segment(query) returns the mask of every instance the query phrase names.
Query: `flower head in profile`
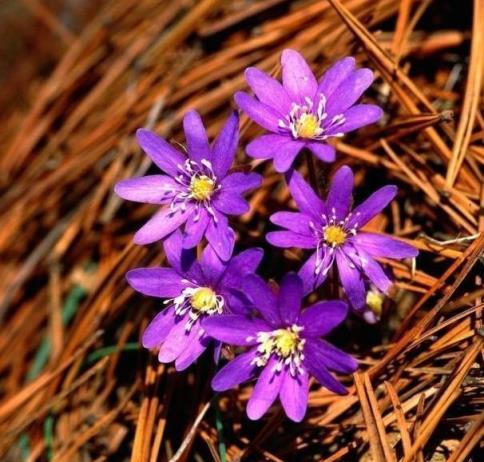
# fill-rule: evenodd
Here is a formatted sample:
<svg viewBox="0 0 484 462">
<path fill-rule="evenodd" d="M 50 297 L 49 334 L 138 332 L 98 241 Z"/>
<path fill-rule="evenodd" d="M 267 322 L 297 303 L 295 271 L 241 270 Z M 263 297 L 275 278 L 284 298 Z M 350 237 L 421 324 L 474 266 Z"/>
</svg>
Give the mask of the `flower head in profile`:
<svg viewBox="0 0 484 462">
<path fill-rule="evenodd" d="M 328 371 L 350 373 L 356 370 L 357 362 L 350 356 L 320 338 L 326 335 L 343 321 L 347 314 L 347 305 L 340 301 L 319 302 L 301 311 L 301 303 L 303 295 L 303 283 L 296 274 L 288 274 L 283 279 L 277 294 L 257 275 L 246 276 L 243 283 L 243 290 L 263 319 L 250 318 L 235 314 L 208 318 L 202 324 L 207 333 L 220 341 L 230 344 L 248 347 L 248 351 L 242 353 L 220 370 L 212 381 L 212 388 L 217 391 L 223 391 L 256 377 L 257 381 L 247 405 L 247 413 L 250 419 L 258 419 L 265 413 L 278 397 L 288 417 L 298 422 L 304 418 L 307 406 L 310 376 L 314 376 L 319 383 L 335 393 L 346 394 L 346 389 Z"/>
<path fill-rule="evenodd" d="M 210 245 L 205 248 L 199 262 L 195 258 L 194 251 L 182 249 L 182 237 L 179 231 L 172 234 L 164 243 L 165 252 L 171 267 L 136 268 L 127 273 L 127 281 L 134 289 L 143 294 L 165 299 L 164 304 L 168 306 L 154 318 L 143 333 L 142 343 L 145 348 L 159 348 L 158 360 L 163 363 L 175 362 L 176 370 L 183 370 L 195 361 L 211 343 L 215 343 L 216 352 L 219 352 L 220 344 L 207 335 L 200 322 L 207 317 L 229 313 L 243 313 L 247 302 L 240 290 L 241 279 L 246 275 L 252 274 L 260 263 L 263 253 L 261 249 L 251 249 L 244 251 L 225 262 L 218 257 Z"/>
<path fill-rule="evenodd" d="M 290 169 L 297 154 L 304 148 L 308 148 L 320 159 L 325 162 L 332 162 L 335 157 L 335 148 L 326 143 L 330 138 L 339 137 L 348 132 L 379 120 L 383 113 L 379 106 L 366 104 L 354 104 L 373 81 L 373 73 L 367 68 L 356 69 L 354 57 L 346 57 L 336 62 L 318 81 L 302 56 L 294 50 L 287 49 L 282 52 L 282 85 L 267 74 L 255 68 L 248 68 L 245 73 L 246 79 L 257 99 L 243 92 L 235 93 L 235 99 L 239 107 L 246 112 L 251 119 L 270 132 L 252 141 L 247 147 L 247 152 L 251 157 L 264 159 L 273 158 L 275 169 L 279 172 L 284 172 Z"/>
<path fill-rule="evenodd" d="M 272 245 L 285 248 L 294 247 L 316 250 L 299 271 L 299 276 L 303 279 L 306 294 L 310 292 L 322 284 L 335 260 L 337 266 L 340 280 L 347 296 L 353 307 L 357 310 L 363 309 L 366 303 L 367 290 L 365 284 L 372 283 L 378 291 L 387 294 L 393 282 L 374 257 L 398 259 L 417 257 L 418 251 L 413 246 L 383 234 L 364 232 L 360 229 L 386 207 L 393 199 L 398 191 L 395 185 L 387 185 L 378 190 L 362 203 L 351 210 L 353 184 L 353 172 L 349 167 L 343 166 L 335 173 L 326 201 L 322 200 L 297 172 L 292 172 L 289 179 L 289 188 L 300 212 L 277 212 L 269 219 L 286 230 L 269 232 L 266 237 Z"/>
<path fill-rule="evenodd" d="M 229 118 L 212 145 L 209 144 L 205 129 L 197 112 L 191 111 L 184 116 L 184 129 L 187 142 L 187 154 L 181 152 L 149 130 L 141 129 L 137 131 L 137 139 L 139 144 L 151 159 L 165 173 L 123 180 L 116 184 L 115 191 L 122 198 L 133 201 L 145 203 L 158 204 L 163 207 L 135 234 L 134 242 L 138 244 L 148 244 L 164 238 L 180 227 L 184 226 L 183 239 L 183 248 L 193 248 L 205 237 L 222 259 L 227 260 L 232 254 L 235 239 L 234 232 L 229 226 L 227 215 L 239 215 L 249 211 L 249 206 L 241 194 L 260 185 L 261 177 L 255 173 L 229 173 L 236 152 L 238 141 L 238 117 L 234 112 Z"/>
</svg>

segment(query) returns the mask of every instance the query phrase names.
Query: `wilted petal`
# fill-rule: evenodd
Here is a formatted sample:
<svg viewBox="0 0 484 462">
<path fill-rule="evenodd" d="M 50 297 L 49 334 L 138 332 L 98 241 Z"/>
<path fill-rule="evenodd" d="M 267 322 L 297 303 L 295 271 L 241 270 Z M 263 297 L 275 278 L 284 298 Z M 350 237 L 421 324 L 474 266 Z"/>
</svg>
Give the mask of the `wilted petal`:
<svg viewBox="0 0 484 462">
<path fill-rule="evenodd" d="M 254 98 L 243 92 L 238 92 L 233 96 L 237 104 L 254 122 L 270 131 L 275 132 L 279 130 L 278 122 L 281 117 L 274 109 L 258 101 Z"/>
<path fill-rule="evenodd" d="M 162 239 L 181 226 L 188 218 L 192 212 L 192 206 L 188 205 L 185 211 L 179 209 L 173 212 L 169 207 L 165 207 L 160 210 L 143 226 L 135 233 L 133 240 L 135 244 L 144 245 L 152 243 Z"/>
<path fill-rule="evenodd" d="M 386 235 L 373 233 L 359 232 L 351 239 L 355 246 L 363 249 L 369 254 L 374 257 L 399 258 L 413 258 L 417 256 L 419 252 L 415 247 L 407 243 Z"/>
<path fill-rule="evenodd" d="M 212 164 L 214 173 L 219 179 L 224 177 L 231 166 L 237 149 L 239 137 L 239 119 L 237 113 L 233 112 L 229 117 L 214 142 L 213 147 Z"/>
<path fill-rule="evenodd" d="M 184 115 L 183 124 L 187 145 L 188 154 L 191 159 L 200 164 L 201 160 L 204 159 L 210 161 L 212 160 L 211 150 L 210 149 L 207 134 L 200 116 L 195 110 L 191 110 Z"/>
<path fill-rule="evenodd" d="M 245 75 L 247 82 L 259 100 L 263 103 L 275 109 L 282 114 L 290 113 L 291 107 L 291 101 L 286 91 L 278 81 L 256 68 L 250 67 L 245 70 Z"/>
<path fill-rule="evenodd" d="M 252 378 L 255 374 L 258 368 L 252 363 L 257 354 L 257 349 L 255 348 L 241 354 L 231 361 L 219 371 L 212 380 L 211 384 L 214 391 L 219 391 L 217 392 L 225 391 Z"/>
<path fill-rule="evenodd" d="M 151 176 L 137 177 L 119 181 L 114 188 L 115 193 L 120 197 L 127 200 L 144 203 L 159 204 L 166 203 L 172 199 L 175 194 L 179 191 L 180 185 L 174 181 L 171 177 L 164 175 L 149 175 Z"/>
<path fill-rule="evenodd" d="M 309 380 L 308 373 L 305 371 L 304 373 L 293 376 L 289 373 L 285 374 L 283 382 L 281 386 L 280 396 L 281 403 L 288 417 L 295 422 L 301 422 L 305 415 L 307 407 L 309 388 Z"/>
<path fill-rule="evenodd" d="M 309 67 L 302 55 L 296 51 L 291 49 L 285 49 L 282 53 L 281 59 L 282 69 L 282 78 L 284 87 L 292 101 L 301 104 L 305 104 L 305 98 L 309 98 L 312 100 L 315 96 L 318 86 L 315 76 Z"/>
<path fill-rule="evenodd" d="M 341 301 L 334 300 L 332 301 L 325 301 L 314 304 L 302 311 L 302 312 L 299 318 L 299 323 L 304 329 L 302 333 L 303 337 L 320 337 L 326 335 L 339 325 L 347 318 L 348 308 L 347 304 Z"/>
<path fill-rule="evenodd" d="M 285 373 L 284 371 L 276 373 L 274 370 L 276 364 L 275 360 L 271 358 L 263 369 L 257 382 L 253 389 L 252 394 L 247 405 L 247 415 L 252 420 L 256 420 L 263 416 L 275 401 L 279 393 Z"/>
<path fill-rule="evenodd" d="M 159 137 L 154 133 L 146 129 L 140 129 L 136 131 L 136 136 L 138 143 L 155 164 L 162 170 L 174 177 L 179 173 L 178 165 L 182 165 L 185 161 L 186 157 L 164 140 Z"/>
<path fill-rule="evenodd" d="M 343 166 L 337 170 L 333 177 L 326 201 L 327 212 L 329 216 L 335 216 L 337 221 L 341 221 L 345 219 L 349 212 L 352 200 L 353 182 L 353 171 L 347 166 Z"/>
<path fill-rule="evenodd" d="M 366 224 L 370 220 L 384 209 L 395 197 L 398 191 L 397 187 L 394 185 L 388 185 L 381 188 L 375 192 L 360 205 L 353 209 L 351 218 L 348 221 L 348 227 L 350 228 L 354 226 L 360 228 Z"/>
</svg>

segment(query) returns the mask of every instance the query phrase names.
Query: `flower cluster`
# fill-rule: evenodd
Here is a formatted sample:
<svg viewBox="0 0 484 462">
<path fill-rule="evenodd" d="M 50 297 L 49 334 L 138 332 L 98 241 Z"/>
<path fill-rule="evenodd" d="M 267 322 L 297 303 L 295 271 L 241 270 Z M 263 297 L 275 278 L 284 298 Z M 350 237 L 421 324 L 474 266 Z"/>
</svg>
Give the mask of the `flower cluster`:
<svg viewBox="0 0 484 462">
<path fill-rule="evenodd" d="M 395 198 L 396 186 L 384 186 L 356 207 L 352 207 L 353 171 L 345 165 L 335 172 L 324 200 L 293 167 L 297 154 L 305 148 L 325 163 L 333 161 L 336 153 L 330 139 L 381 119 L 382 111 L 378 106 L 356 103 L 374 79 L 370 69 L 356 69 L 354 58 L 347 57 L 334 64 L 318 81 L 301 55 L 292 49 L 282 52 L 282 84 L 256 68 L 246 69 L 246 79 L 255 96 L 240 92 L 235 94 L 235 102 L 255 122 L 270 132 L 250 142 L 246 148 L 247 155 L 262 159 L 273 159 L 275 171 L 286 173 L 287 185 L 299 211 L 280 211 L 270 217 L 271 222 L 283 229 L 268 232 L 265 239 L 275 247 L 309 249 L 313 251 L 297 273 L 287 273 L 277 287 L 264 281 L 256 272 L 263 256 L 262 248 L 250 248 L 234 254 L 236 236 L 227 216 L 244 214 L 250 208 L 243 195 L 261 184 L 261 175 L 233 168 L 239 135 L 238 114 L 231 114 L 215 140 L 210 143 L 198 112 L 188 111 L 183 120 L 187 148 L 181 151 L 149 130 L 138 129 L 137 139 L 140 146 L 163 173 L 122 180 L 114 188 L 119 197 L 133 201 L 160 205 L 160 210 L 133 236 L 136 244 L 149 244 L 161 240 L 169 266 L 133 269 L 127 273 L 128 283 L 140 293 L 163 299 L 164 308 L 150 323 L 143 334 L 142 343 L 145 348 L 157 350 L 160 363 L 174 362 L 176 370 L 185 370 L 211 345 L 217 362 L 223 344 L 235 346 L 241 353 L 219 370 L 211 382 L 214 390 L 223 391 L 253 379 L 257 379 L 247 406 L 247 415 L 252 419 L 261 418 L 278 397 L 289 419 L 300 422 L 305 416 L 311 376 L 332 392 L 344 394 L 347 390 L 331 373 L 349 374 L 357 369 L 357 361 L 322 338 L 347 319 L 349 307 L 368 322 L 377 322 L 380 316 L 384 297 L 392 286 L 391 274 L 376 260 L 381 257 L 397 259 L 414 258 L 418 253 L 412 246 L 387 235 L 366 232 L 362 228 Z M 319 301 L 303 309 L 303 299 L 324 283 L 334 265 L 349 304 L 342 300 Z"/>
</svg>

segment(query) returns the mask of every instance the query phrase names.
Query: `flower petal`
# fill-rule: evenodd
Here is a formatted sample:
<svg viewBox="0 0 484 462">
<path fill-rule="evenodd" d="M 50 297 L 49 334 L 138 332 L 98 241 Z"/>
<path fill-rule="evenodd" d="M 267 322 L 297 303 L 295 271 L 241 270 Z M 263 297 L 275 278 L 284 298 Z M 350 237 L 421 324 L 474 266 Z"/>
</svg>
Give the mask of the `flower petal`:
<svg viewBox="0 0 484 462">
<path fill-rule="evenodd" d="M 357 309 L 362 308 L 366 302 L 364 282 L 360 272 L 342 250 L 338 250 L 336 253 L 336 261 L 340 279 L 347 297 L 352 305 Z"/>
<path fill-rule="evenodd" d="M 303 295 L 303 284 L 300 278 L 294 273 L 287 273 L 280 282 L 280 288 L 277 300 L 277 305 L 281 321 L 286 325 L 291 325 L 297 321 L 301 308 L 301 302 Z"/>
<path fill-rule="evenodd" d="M 387 294 L 392 285 L 392 281 L 383 270 L 383 268 L 367 253 L 361 248 L 355 249 L 350 245 L 345 247 L 346 255 L 351 259 L 354 264 L 361 269 L 375 286 L 382 292 Z"/>
<path fill-rule="evenodd" d="M 341 221 L 345 219 L 349 212 L 351 204 L 354 178 L 352 170 L 347 166 L 341 166 L 334 175 L 331 183 L 326 201 L 327 214 L 330 216 L 335 216 L 337 221 Z"/>
<path fill-rule="evenodd" d="M 308 235 L 313 235 L 313 231 L 311 225 L 313 220 L 307 215 L 302 213 L 296 212 L 277 212 L 270 216 L 270 221 L 275 224 L 282 227 L 299 234 Z"/>
<path fill-rule="evenodd" d="M 279 393 L 285 373 L 283 372 L 275 372 L 274 369 L 276 364 L 275 360 L 271 358 L 263 369 L 257 382 L 253 389 L 252 394 L 247 404 L 247 415 L 252 420 L 256 420 L 263 416 L 275 401 Z"/>
<path fill-rule="evenodd" d="M 299 318 L 299 322 L 304 328 L 302 335 L 305 337 L 320 337 L 326 335 L 339 325 L 346 319 L 348 312 L 348 308 L 347 304 L 341 301 L 334 300 L 330 301 L 325 301 L 316 303 L 305 309 L 301 314 Z"/>
<path fill-rule="evenodd" d="M 332 266 L 334 258 L 334 251 L 333 253 L 319 249 L 319 259 L 318 256 L 318 252 L 314 252 L 299 270 L 298 275 L 303 282 L 303 290 L 305 295 L 306 295 L 313 291 L 324 282 L 331 266 Z M 322 262 L 320 271 L 316 272 L 316 265 Z"/>
<path fill-rule="evenodd" d="M 146 129 L 138 129 L 136 133 L 137 142 L 146 153 L 157 166 L 168 174 L 174 177 L 179 174 L 178 165 L 182 165 L 185 161 L 186 157 L 167 142 L 152 132 Z"/>
<path fill-rule="evenodd" d="M 293 376 L 289 373 L 286 373 L 282 383 L 279 396 L 283 407 L 287 416 L 295 422 L 301 422 L 305 415 L 307 408 L 309 385 L 308 374 L 306 373 Z"/>
<path fill-rule="evenodd" d="M 248 84 L 258 99 L 263 103 L 275 109 L 282 114 L 288 114 L 291 109 L 291 101 L 286 91 L 278 81 L 267 74 L 254 67 L 248 67 L 245 72 L 245 77 Z"/>
<path fill-rule="evenodd" d="M 297 248 L 312 249 L 317 247 L 317 241 L 314 236 L 304 235 L 290 231 L 274 231 L 266 234 L 266 240 L 272 245 L 278 247 L 285 248 L 289 248 L 293 247 Z"/>
<path fill-rule="evenodd" d="M 233 163 L 237 148 L 239 139 L 239 120 L 237 112 L 232 112 L 216 138 L 213 145 L 212 152 L 212 161 L 213 171 L 219 180 L 224 177 Z"/>
<path fill-rule="evenodd" d="M 343 113 L 357 101 L 363 93 L 372 83 L 374 78 L 373 73 L 370 69 L 362 68 L 351 73 L 338 87 L 327 101 L 326 110 L 329 120 L 334 116 Z"/>
<path fill-rule="evenodd" d="M 403 258 L 413 258 L 417 256 L 419 252 L 415 247 L 407 243 L 383 234 L 379 234 L 363 232 L 359 232 L 355 236 L 351 238 L 352 243 L 358 248 L 362 248 L 373 257 L 379 257 L 394 258 L 398 259 Z"/>
<path fill-rule="evenodd" d="M 190 342 L 190 333 L 192 333 L 200 328 L 200 325 L 194 324 L 190 332 L 186 332 L 186 324 L 188 320 L 188 316 L 185 316 L 172 328 L 160 349 L 158 356 L 158 360 L 162 363 L 169 363 L 173 361 L 182 353 L 184 349 L 188 347 Z"/>
<path fill-rule="evenodd" d="M 317 89 L 318 94 L 323 93 L 328 100 L 329 98 L 338 87 L 355 69 L 355 59 L 352 57 L 346 57 L 339 60 L 326 70 L 319 82 L 318 91 Z"/>
<path fill-rule="evenodd" d="M 288 135 L 272 134 L 265 134 L 258 137 L 251 141 L 246 147 L 246 153 L 251 157 L 258 159 L 266 159 L 273 158 L 279 149 L 283 149 L 285 145 L 289 142 L 293 141 Z"/>
<path fill-rule="evenodd" d="M 244 316 L 233 314 L 226 314 L 222 315 L 216 315 L 205 318 L 202 322 L 202 326 L 208 335 L 220 341 L 231 345 L 246 346 L 255 345 L 257 342 L 257 334 L 260 332 L 272 331 L 272 327 L 262 320 L 256 319 L 250 319 Z"/>
<path fill-rule="evenodd" d="M 179 184 L 174 181 L 171 177 L 164 175 L 151 175 L 147 176 L 131 178 L 119 181 L 114 188 L 115 193 L 120 197 L 127 200 L 144 203 L 159 204 L 163 204 L 169 202 L 179 189 Z"/>
<path fill-rule="evenodd" d="M 206 237 L 208 241 L 222 260 L 227 261 L 232 255 L 235 242 L 235 233 L 232 228 L 229 227 L 227 217 L 216 210 L 214 212 L 217 221 L 214 219 L 210 220 L 206 233 Z"/>
<path fill-rule="evenodd" d="M 184 249 L 190 249 L 197 246 L 202 239 L 205 233 L 209 223 L 210 219 L 208 214 L 203 208 L 198 214 L 196 213 L 191 214 L 186 223 L 183 234 L 183 242 L 182 244 Z"/>
<path fill-rule="evenodd" d="M 301 104 L 305 104 L 305 98 L 309 98 L 312 100 L 315 96 L 318 86 L 315 76 L 309 67 L 302 55 L 296 51 L 291 49 L 285 49 L 282 53 L 281 59 L 282 69 L 282 78 L 284 87 L 292 101 Z"/>
<path fill-rule="evenodd" d="M 290 191 L 298 207 L 302 212 L 315 218 L 315 225 L 319 225 L 321 222 L 321 216 L 325 211 L 325 207 L 323 201 L 297 171 L 292 171 L 287 176 L 287 180 Z"/>
<path fill-rule="evenodd" d="M 183 371 L 196 361 L 200 356 L 207 348 L 211 342 L 211 338 L 203 334 L 201 336 L 199 330 L 192 328 L 191 332 L 190 332 L 188 345 L 181 352 L 176 359 L 175 364 L 175 369 L 178 371 Z"/>
<path fill-rule="evenodd" d="M 350 228 L 354 226 L 360 228 L 366 224 L 371 219 L 383 210 L 395 197 L 398 191 L 397 187 L 394 185 L 388 185 L 381 188 L 368 197 L 365 201 L 352 210 L 352 216 L 348 221 L 348 227 Z"/>
<path fill-rule="evenodd" d="M 221 212 L 226 214 L 235 215 L 241 215 L 249 211 L 250 208 L 248 203 L 245 199 L 241 197 L 239 193 L 234 192 L 230 191 L 224 191 L 222 190 L 214 197 L 212 202 L 214 207 Z"/>
<path fill-rule="evenodd" d="M 332 345 L 324 340 L 316 339 L 307 339 L 304 348 L 305 354 L 308 358 L 308 361 L 324 364 L 327 369 L 340 373 L 350 374 L 358 369 L 358 362 L 353 357 Z"/>
<path fill-rule="evenodd" d="M 259 248 L 250 248 L 240 253 L 229 260 L 225 273 L 224 273 L 220 282 L 225 287 L 232 287 L 240 289 L 240 282 L 242 277 L 255 272 L 263 257 L 264 253 L 263 249 Z"/>
<path fill-rule="evenodd" d="M 346 110 L 344 114 L 345 122 L 341 125 L 339 125 L 327 131 L 328 136 L 338 133 L 347 133 L 380 120 L 383 115 L 383 111 L 379 106 L 368 104 L 358 104 Z"/>
<path fill-rule="evenodd" d="M 200 262 L 202 271 L 208 284 L 212 286 L 216 286 L 220 278 L 224 273 L 227 267 L 227 263 L 222 261 L 214 250 L 212 246 L 208 245 L 204 249 L 202 253 Z"/>
<path fill-rule="evenodd" d="M 276 296 L 265 281 L 260 276 L 253 274 L 245 277 L 242 282 L 242 290 L 248 297 L 254 306 L 269 323 L 273 325 L 280 325 L 280 318 L 276 303 Z"/>
<path fill-rule="evenodd" d="M 189 157 L 194 161 L 200 164 L 201 160 L 204 159 L 210 161 L 212 160 L 211 152 L 206 131 L 200 116 L 194 109 L 185 114 L 183 120 L 183 124 L 187 147 Z"/>
<path fill-rule="evenodd" d="M 185 276 L 195 262 L 195 253 L 182 248 L 183 238 L 182 231 L 177 230 L 165 239 L 163 243 L 165 254 L 169 263 L 179 274 L 183 274 Z"/>
<path fill-rule="evenodd" d="M 241 172 L 238 172 L 227 175 L 221 182 L 221 191 L 228 191 L 236 193 L 242 193 L 249 190 L 259 187 L 262 181 L 262 177 L 258 173 L 252 172 L 247 173 Z"/>
<path fill-rule="evenodd" d="M 170 298 L 177 297 L 184 289 L 191 285 L 181 275 L 171 268 L 154 267 L 150 268 L 139 268 L 128 271 L 126 275 L 126 279 L 132 288 L 145 295 L 163 298 Z"/>
<path fill-rule="evenodd" d="M 277 132 L 279 128 L 278 122 L 281 117 L 279 113 L 272 108 L 258 101 L 244 92 L 235 92 L 234 98 L 237 105 L 256 123 L 266 129 L 273 132 Z"/>
<path fill-rule="evenodd" d="M 251 379 L 255 374 L 258 369 L 252 362 L 257 355 L 257 349 L 253 348 L 247 352 L 239 355 L 220 370 L 218 372 L 212 380 L 211 385 L 214 391 L 219 391 L 217 392 L 225 391 Z"/>
<path fill-rule="evenodd" d="M 286 137 L 286 143 L 280 144 L 277 150 L 274 155 L 274 167 L 277 172 L 282 173 L 288 171 L 291 167 L 295 159 L 299 152 L 303 149 L 305 145 L 305 141 L 295 140 L 289 137 Z"/>
<path fill-rule="evenodd" d="M 337 380 L 333 377 L 322 362 L 315 360 L 315 358 L 310 355 L 305 357 L 304 363 L 306 367 L 309 371 L 316 379 L 319 383 L 331 391 L 338 394 L 343 395 L 347 394 L 348 392 L 344 386 Z"/>
<path fill-rule="evenodd" d="M 163 343 L 171 330 L 175 325 L 177 321 L 177 318 L 175 314 L 175 309 L 173 304 L 156 315 L 154 319 L 149 323 L 142 336 L 142 343 L 143 347 L 148 349 L 157 348 Z"/>
<path fill-rule="evenodd" d="M 188 218 L 192 212 L 192 206 L 188 205 L 185 211 L 179 209 L 174 212 L 168 207 L 165 207 L 155 213 L 155 215 L 136 232 L 133 239 L 134 243 L 140 245 L 144 245 L 152 243 L 162 239 L 181 226 Z"/>
<path fill-rule="evenodd" d="M 321 161 L 326 162 L 333 162 L 335 159 L 335 152 L 336 152 L 334 147 L 323 142 L 315 141 L 311 141 L 306 143 L 306 147 L 312 151 L 314 155 L 316 155 Z"/>
</svg>

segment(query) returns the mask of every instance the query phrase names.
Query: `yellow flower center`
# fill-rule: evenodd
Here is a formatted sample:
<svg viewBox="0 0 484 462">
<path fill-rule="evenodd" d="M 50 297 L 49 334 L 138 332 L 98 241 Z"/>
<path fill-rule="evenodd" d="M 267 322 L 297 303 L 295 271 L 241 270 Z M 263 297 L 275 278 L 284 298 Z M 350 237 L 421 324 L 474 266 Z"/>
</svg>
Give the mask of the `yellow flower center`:
<svg viewBox="0 0 484 462">
<path fill-rule="evenodd" d="M 216 307 L 217 301 L 217 296 L 213 290 L 208 287 L 201 287 L 194 292 L 191 297 L 190 303 L 194 311 L 199 311 L 205 313 L 211 311 Z"/>
<path fill-rule="evenodd" d="M 190 184 L 190 188 L 191 196 L 195 199 L 201 201 L 206 200 L 210 198 L 215 188 L 215 184 L 214 180 L 209 177 L 205 175 L 201 175 L 192 177 Z"/>
<path fill-rule="evenodd" d="M 384 295 L 382 293 L 375 291 L 371 290 L 367 292 L 366 301 L 367 306 L 370 308 L 373 313 L 379 317 L 380 315 L 381 317 L 383 303 L 384 299 Z"/>
<path fill-rule="evenodd" d="M 299 333 L 289 329 L 280 329 L 273 332 L 274 338 L 274 348 L 278 354 L 284 358 L 286 358 L 296 351 L 299 341 Z"/>
<path fill-rule="evenodd" d="M 300 116 L 295 125 L 295 127 L 298 137 L 311 139 L 318 135 L 318 131 L 320 130 L 320 126 L 318 118 L 313 114 L 309 113 L 305 113 Z"/>
<path fill-rule="evenodd" d="M 341 245 L 345 242 L 346 238 L 346 232 L 339 226 L 334 225 L 330 225 L 324 229 L 324 240 L 329 244 L 333 246 Z"/>
</svg>

